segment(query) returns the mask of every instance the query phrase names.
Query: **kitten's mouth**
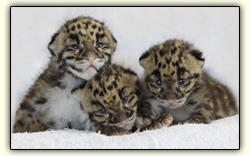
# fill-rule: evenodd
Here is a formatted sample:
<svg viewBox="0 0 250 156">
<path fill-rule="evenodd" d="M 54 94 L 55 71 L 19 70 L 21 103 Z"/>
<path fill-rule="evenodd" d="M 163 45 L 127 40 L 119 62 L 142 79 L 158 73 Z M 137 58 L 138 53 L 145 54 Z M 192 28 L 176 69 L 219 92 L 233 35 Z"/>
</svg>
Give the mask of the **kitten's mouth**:
<svg viewBox="0 0 250 156">
<path fill-rule="evenodd" d="M 95 66 L 91 64 L 84 72 L 88 70 L 88 69 L 95 68 L 93 69 L 97 70 Z"/>
<path fill-rule="evenodd" d="M 85 70 L 81 68 L 78 67 L 78 69 L 76 66 L 70 65 L 71 68 L 76 71 L 80 73 L 84 73 L 88 70 L 92 68 L 93 69 L 97 70 L 95 66 L 91 64 L 91 65 L 88 66 Z"/>
<path fill-rule="evenodd" d="M 158 99 L 158 100 L 161 104 L 162 106 L 170 109 L 175 109 L 181 107 L 185 102 L 185 100 L 184 99 L 172 100 L 166 100 Z"/>
</svg>

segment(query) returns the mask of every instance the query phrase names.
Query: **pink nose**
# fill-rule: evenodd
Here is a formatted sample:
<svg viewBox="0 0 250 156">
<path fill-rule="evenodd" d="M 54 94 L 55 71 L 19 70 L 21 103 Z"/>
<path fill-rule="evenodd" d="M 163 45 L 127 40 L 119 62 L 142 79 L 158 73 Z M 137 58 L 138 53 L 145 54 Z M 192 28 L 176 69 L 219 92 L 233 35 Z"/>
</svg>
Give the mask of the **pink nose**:
<svg viewBox="0 0 250 156">
<path fill-rule="evenodd" d="M 90 51 L 87 55 L 86 59 L 92 63 L 96 58 L 95 54 L 94 54 L 91 52 Z"/>
<path fill-rule="evenodd" d="M 173 99 L 169 99 L 171 100 L 165 100 L 171 105 L 177 100 Z"/>
<path fill-rule="evenodd" d="M 126 125 L 128 121 L 128 119 L 125 120 L 121 122 L 122 125 Z"/>
</svg>

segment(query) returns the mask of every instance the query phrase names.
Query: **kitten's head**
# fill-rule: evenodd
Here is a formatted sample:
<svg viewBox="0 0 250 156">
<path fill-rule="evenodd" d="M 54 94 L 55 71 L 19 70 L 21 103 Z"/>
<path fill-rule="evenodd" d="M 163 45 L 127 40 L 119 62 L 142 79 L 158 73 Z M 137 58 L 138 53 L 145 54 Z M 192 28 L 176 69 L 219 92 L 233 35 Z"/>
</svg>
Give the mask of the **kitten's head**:
<svg viewBox="0 0 250 156">
<path fill-rule="evenodd" d="M 82 79 L 89 80 L 97 73 L 100 68 L 109 63 L 114 52 L 117 44 L 116 40 L 111 33 L 104 24 L 90 17 L 79 17 L 65 23 L 61 28 L 58 33 L 53 36 L 51 41 L 48 46 L 54 60 L 59 64 L 59 68 L 63 69 L 69 73 L 73 74 L 73 75 Z"/>
<path fill-rule="evenodd" d="M 136 117 L 137 104 L 139 91 L 138 86 L 138 78 L 136 74 L 132 71 L 121 67 L 116 65 L 109 65 L 105 72 L 101 74 L 97 74 L 94 78 L 85 85 L 84 89 L 79 89 L 73 92 L 73 96 L 80 102 L 84 111 L 89 114 L 89 119 L 95 123 L 101 124 L 105 126 L 113 126 L 128 130 L 130 130 L 134 124 Z"/>
<path fill-rule="evenodd" d="M 162 106 L 172 109 L 178 108 L 182 106 L 185 102 L 190 94 L 194 89 L 200 80 L 201 79 L 202 69 L 204 62 L 204 58 L 202 58 L 202 54 L 199 50 L 195 49 L 193 45 L 188 43 L 181 40 L 169 40 L 161 44 L 152 47 L 141 56 L 139 61 L 141 66 L 145 69 L 145 80 L 149 89 L 152 93 L 157 99 Z"/>
</svg>

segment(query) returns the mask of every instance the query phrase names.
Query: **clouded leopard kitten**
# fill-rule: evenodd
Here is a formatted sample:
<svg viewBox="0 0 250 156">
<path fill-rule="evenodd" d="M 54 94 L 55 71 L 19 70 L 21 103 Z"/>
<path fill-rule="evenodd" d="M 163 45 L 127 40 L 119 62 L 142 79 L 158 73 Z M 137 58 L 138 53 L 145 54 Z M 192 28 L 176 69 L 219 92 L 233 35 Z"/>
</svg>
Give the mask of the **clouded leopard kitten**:
<svg viewBox="0 0 250 156">
<path fill-rule="evenodd" d="M 163 43 L 152 47 L 141 56 L 139 60 L 140 64 L 145 70 L 145 82 L 147 86 L 149 95 L 148 100 L 144 107 L 146 113 L 156 116 L 167 113 L 171 113 L 174 118 L 174 124 L 183 123 L 209 123 L 213 120 L 233 115 L 237 113 L 237 105 L 233 95 L 227 87 L 214 79 L 205 72 L 203 71 L 204 59 L 201 52 L 193 46 L 193 45 L 181 40 L 168 40 Z"/>
<path fill-rule="evenodd" d="M 21 103 L 18 111 L 17 109 L 13 132 L 30 132 L 43 131 L 49 128 L 52 129 L 61 129 L 66 127 L 78 129 L 91 129 L 87 114 L 83 113 L 80 107 L 79 102 L 72 98 L 71 91 L 76 88 L 81 87 L 89 80 L 90 80 L 108 64 L 110 63 L 111 57 L 115 50 L 117 43 L 114 37 L 104 24 L 90 17 L 78 17 L 65 23 L 53 37 L 48 47 L 52 55 L 48 67 L 38 78 L 32 87 L 28 91 Z"/>
</svg>

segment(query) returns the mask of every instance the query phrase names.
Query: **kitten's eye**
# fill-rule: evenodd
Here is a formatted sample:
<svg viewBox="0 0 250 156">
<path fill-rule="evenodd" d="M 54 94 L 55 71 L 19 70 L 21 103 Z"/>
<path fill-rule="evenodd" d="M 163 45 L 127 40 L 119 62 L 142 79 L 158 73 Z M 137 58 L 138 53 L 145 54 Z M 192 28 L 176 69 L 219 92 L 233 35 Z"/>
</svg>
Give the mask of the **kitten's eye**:
<svg viewBox="0 0 250 156">
<path fill-rule="evenodd" d="M 106 109 L 100 109 L 99 112 L 103 114 L 109 114 L 110 112 Z"/>
<path fill-rule="evenodd" d="M 98 43 L 97 42 L 96 47 L 99 48 L 103 47 L 103 43 Z"/>
<path fill-rule="evenodd" d="M 80 47 L 78 44 L 75 44 L 71 46 L 72 48 L 76 50 L 81 48 Z"/>
<path fill-rule="evenodd" d="M 158 80 L 154 83 L 158 86 L 161 87 L 162 85 L 162 81 L 160 80 Z"/>
<path fill-rule="evenodd" d="M 127 96 L 123 98 L 122 101 L 123 104 L 127 102 L 128 98 Z"/>
<path fill-rule="evenodd" d="M 184 79 L 180 79 L 179 81 L 178 79 L 178 84 L 179 86 L 183 86 L 185 84 L 186 80 Z"/>
</svg>

